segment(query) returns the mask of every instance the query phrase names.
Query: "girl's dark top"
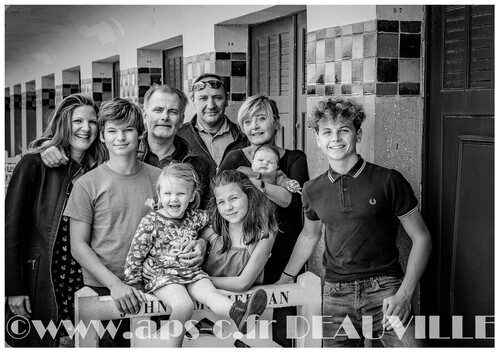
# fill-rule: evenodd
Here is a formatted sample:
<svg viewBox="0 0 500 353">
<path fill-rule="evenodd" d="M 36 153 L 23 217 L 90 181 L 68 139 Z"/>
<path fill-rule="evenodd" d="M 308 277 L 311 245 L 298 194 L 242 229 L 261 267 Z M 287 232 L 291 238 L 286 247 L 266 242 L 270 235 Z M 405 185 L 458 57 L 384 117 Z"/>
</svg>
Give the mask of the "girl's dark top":
<svg viewBox="0 0 500 353">
<path fill-rule="evenodd" d="M 303 227 L 303 219 L 301 195 L 297 193 L 293 193 L 291 203 L 287 208 L 277 207 L 277 215 L 281 232 L 277 237 L 273 247 L 271 255 L 265 267 L 264 274 L 264 284 L 273 284 L 279 279 L 290 257 L 297 239 Z M 301 150 L 285 150 L 284 154 L 279 161 L 279 169 L 285 173 L 287 177 L 297 180 L 302 187 L 305 182 L 309 180 L 306 155 Z M 235 170 L 241 166 L 251 167 L 251 163 L 246 157 L 242 149 L 229 152 L 222 162 L 219 168 L 219 173 L 224 170 Z"/>
</svg>

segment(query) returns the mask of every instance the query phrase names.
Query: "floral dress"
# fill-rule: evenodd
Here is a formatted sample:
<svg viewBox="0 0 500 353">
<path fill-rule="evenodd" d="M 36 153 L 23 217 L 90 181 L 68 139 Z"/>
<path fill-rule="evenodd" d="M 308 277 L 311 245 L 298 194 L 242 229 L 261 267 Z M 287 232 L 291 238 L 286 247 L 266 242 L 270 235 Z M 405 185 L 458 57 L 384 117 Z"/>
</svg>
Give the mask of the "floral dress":
<svg viewBox="0 0 500 353">
<path fill-rule="evenodd" d="M 209 217 L 207 211 L 187 209 L 183 219 L 172 219 L 165 216 L 156 211 L 149 212 L 141 221 L 135 234 L 126 260 L 125 271 L 125 281 L 128 285 L 141 284 L 144 279 L 144 290 L 149 293 L 169 284 L 185 284 L 195 282 L 203 278 L 209 278 L 209 276 L 199 268 L 189 268 L 180 262 L 178 256 L 190 241 L 197 239 L 199 231 L 209 225 Z M 143 270 L 143 262 L 150 258 L 154 259 L 153 268 L 156 274 L 150 282 L 142 276 Z"/>
</svg>

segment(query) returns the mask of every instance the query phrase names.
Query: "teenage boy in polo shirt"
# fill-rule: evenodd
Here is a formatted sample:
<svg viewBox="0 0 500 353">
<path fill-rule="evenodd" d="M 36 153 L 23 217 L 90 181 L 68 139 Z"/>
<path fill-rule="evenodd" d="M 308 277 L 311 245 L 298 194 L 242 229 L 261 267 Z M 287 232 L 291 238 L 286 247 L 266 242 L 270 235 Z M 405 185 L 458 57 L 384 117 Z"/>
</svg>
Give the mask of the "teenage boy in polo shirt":
<svg viewBox="0 0 500 353">
<path fill-rule="evenodd" d="M 329 160 L 329 170 L 304 185 L 302 199 L 306 216 L 303 229 L 298 239 L 291 257 L 278 283 L 286 283 L 292 281 L 299 270 L 312 254 L 325 226 L 325 250 L 322 262 L 326 271 L 323 298 L 323 347 L 358 346 L 363 340 L 362 317 L 367 316 L 373 319 L 372 339 L 379 339 L 384 346 L 415 346 L 413 319 L 400 340 L 394 329 L 402 323 L 406 328 L 411 314 L 411 298 L 429 258 L 431 247 L 430 235 L 418 209 L 418 203 L 409 184 L 399 172 L 366 162 L 356 151 L 362 136 L 361 124 L 366 116 L 359 105 L 340 99 L 319 102 L 313 112 L 309 126 L 315 130 L 318 146 Z M 405 275 L 399 263 L 396 241 L 400 222 L 413 242 Z M 350 331 L 347 316 L 357 332 Z"/>
</svg>

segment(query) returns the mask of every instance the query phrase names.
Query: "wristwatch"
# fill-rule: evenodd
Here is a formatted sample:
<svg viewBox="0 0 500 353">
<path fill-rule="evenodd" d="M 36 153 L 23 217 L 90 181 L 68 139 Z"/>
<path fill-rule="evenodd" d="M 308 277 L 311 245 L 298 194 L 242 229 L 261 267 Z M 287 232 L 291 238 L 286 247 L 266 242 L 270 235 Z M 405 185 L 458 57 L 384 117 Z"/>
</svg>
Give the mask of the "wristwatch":
<svg viewBox="0 0 500 353">
<path fill-rule="evenodd" d="M 261 180 L 260 183 L 260 185 L 258 189 L 262 192 L 265 193 L 265 182 Z"/>
</svg>

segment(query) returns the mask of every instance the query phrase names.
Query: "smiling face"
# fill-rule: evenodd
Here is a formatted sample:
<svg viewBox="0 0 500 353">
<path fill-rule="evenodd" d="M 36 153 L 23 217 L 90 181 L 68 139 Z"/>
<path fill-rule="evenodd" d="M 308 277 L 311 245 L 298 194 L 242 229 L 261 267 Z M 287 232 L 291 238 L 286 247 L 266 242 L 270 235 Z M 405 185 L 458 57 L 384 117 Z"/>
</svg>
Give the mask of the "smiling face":
<svg viewBox="0 0 500 353">
<path fill-rule="evenodd" d="M 97 118 L 95 110 L 91 106 L 83 105 L 74 109 L 71 120 L 72 132 L 71 137 L 69 141 L 72 151 L 81 153 L 87 150 L 92 144 L 97 136 L 98 132 Z"/>
<path fill-rule="evenodd" d="M 317 142 L 318 146 L 331 162 L 347 162 L 350 160 L 355 160 L 357 156 L 357 148 L 356 144 L 361 141 L 362 132 L 360 128 L 357 132 L 352 122 L 347 120 L 337 119 L 336 121 L 330 120 L 322 120 L 318 122 Z"/>
<path fill-rule="evenodd" d="M 262 145 L 268 143 L 273 144 L 274 140 L 277 130 L 277 126 L 275 121 L 271 115 L 270 117 L 266 110 L 260 109 L 253 115 L 242 120 L 242 124 L 243 130 L 245 134 L 248 138 L 251 144 L 257 146 Z"/>
<path fill-rule="evenodd" d="M 159 195 L 159 200 L 163 207 L 160 211 L 161 213 L 170 218 L 180 219 L 184 217 L 184 214 L 189 205 L 195 198 L 192 181 L 191 183 L 179 178 L 169 176 L 164 178 L 160 182 Z"/>
<path fill-rule="evenodd" d="M 233 225 L 242 225 L 248 212 L 248 197 L 236 183 L 230 183 L 214 188 L 214 194 L 218 211 L 222 217 L 224 219 Z"/>
<path fill-rule="evenodd" d="M 181 109 L 181 100 L 177 95 L 159 91 L 155 91 L 151 96 L 146 107 L 143 110 L 145 125 L 147 126 L 148 134 L 157 139 L 167 139 L 174 136 L 177 132 L 184 119 L 184 115 Z"/>
<path fill-rule="evenodd" d="M 279 156 L 274 152 L 264 147 L 262 147 L 255 152 L 253 159 L 252 166 L 252 170 L 258 172 L 263 173 L 267 173 L 275 171 L 278 169 Z"/>
<path fill-rule="evenodd" d="M 110 155 L 128 157 L 136 154 L 139 142 L 139 135 L 135 126 L 122 123 L 121 124 L 110 121 L 106 121 L 104 127 L 104 131 L 101 132 L 101 141 L 105 144 Z"/>
</svg>

